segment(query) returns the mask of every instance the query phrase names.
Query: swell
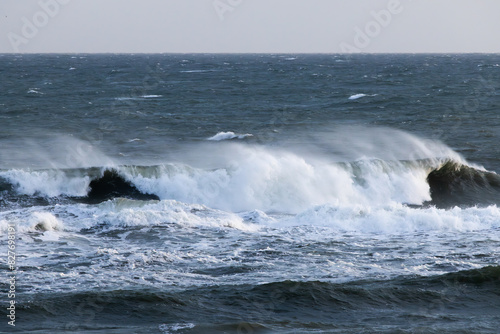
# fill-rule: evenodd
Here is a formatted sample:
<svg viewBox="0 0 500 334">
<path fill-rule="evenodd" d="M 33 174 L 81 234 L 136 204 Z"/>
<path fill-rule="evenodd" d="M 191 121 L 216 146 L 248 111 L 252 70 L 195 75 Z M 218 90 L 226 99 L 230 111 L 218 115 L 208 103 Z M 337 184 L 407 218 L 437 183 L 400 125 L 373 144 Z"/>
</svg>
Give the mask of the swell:
<svg viewBox="0 0 500 334">
<path fill-rule="evenodd" d="M 139 326 L 152 324 L 192 324 L 195 332 L 208 325 L 232 327 L 241 324 L 261 324 L 256 330 L 265 330 L 290 325 L 294 328 L 312 326 L 324 329 L 359 328 L 369 328 L 373 325 L 402 326 L 401 319 L 409 326 L 437 326 L 451 331 L 450 324 L 457 325 L 456 329 L 473 328 L 479 324 L 492 324 L 500 319 L 500 266 L 490 266 L 483 268 L 430 277 L 401 277 L 386 281 L 359 281 L 340 284 L 315 281 L 302 282 L 284 281 L 258 285 L 240 285 L 201 287 L 183 290 L 172 287 L 161 290 L 133 290 L 93 291 L 73 293 L 41 293 L 27 297 L 20 294 L 18 306 L 26 326 L 33 328 L 42 324 L 51 327 L 69 323 L 79 329 L 117 324 L 125 326 Z"/>
</svg>

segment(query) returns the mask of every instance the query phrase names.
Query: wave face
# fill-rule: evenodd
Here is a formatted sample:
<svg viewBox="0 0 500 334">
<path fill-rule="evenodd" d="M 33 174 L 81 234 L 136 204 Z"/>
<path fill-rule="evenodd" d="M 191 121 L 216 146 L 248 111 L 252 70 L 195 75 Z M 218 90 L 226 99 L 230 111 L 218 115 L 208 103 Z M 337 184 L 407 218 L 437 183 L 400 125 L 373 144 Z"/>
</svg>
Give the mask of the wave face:
<svg viewBox="0 0 500 334">
<path fill-rule="evenodd" d="M 427 180 L 430 186 L 432 199 L 431 204 L 435 205 L 439 207 L 448 208 L 455 206 L 500 205 L 500 176 L 496 173 L 478 169 L 452 161 L 448 161 L 440 167 L 434 170 L 427 176 Z"/>
<path fill-rule="evenodd" d="M 115 170 L 110 170 L 106 169 L 103 173 L 102 177 L 91 181 L 89 185 L 89 191 L 86 197 L 87 197 L 90 203 L 97 203 L 119 197 L 142 200 L 159 200 L 158 196 L 141 192 L 130 182 L 126 180 Z"/>
</svg>

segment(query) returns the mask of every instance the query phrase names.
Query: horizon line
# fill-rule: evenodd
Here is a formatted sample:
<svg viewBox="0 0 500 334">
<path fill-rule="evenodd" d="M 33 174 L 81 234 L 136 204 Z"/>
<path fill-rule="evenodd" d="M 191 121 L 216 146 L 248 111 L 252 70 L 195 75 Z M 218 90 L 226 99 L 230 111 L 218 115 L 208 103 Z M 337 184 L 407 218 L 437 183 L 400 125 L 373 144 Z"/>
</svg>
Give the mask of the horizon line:
<svg viewBox="0 0 500 334">
<path fill-rule="evenodd" d="M 195 55 L 343 55 L 341 56 L 350 55 L 500 55 L 500 51 L 498 52 L 355 52 L 351 53 L 333 52 L 0 52 L 0 55 L 72 55 L 76 54 L 97 55 L 170 55 L 184 55 L 188 54 Z"/>
</svg>

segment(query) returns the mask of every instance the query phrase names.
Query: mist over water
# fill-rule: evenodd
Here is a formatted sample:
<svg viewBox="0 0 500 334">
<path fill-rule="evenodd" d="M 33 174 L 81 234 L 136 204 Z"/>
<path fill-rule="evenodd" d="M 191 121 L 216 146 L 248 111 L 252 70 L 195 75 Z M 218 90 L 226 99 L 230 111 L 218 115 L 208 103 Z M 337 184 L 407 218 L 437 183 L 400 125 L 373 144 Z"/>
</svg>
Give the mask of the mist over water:
<svg viewBox="0 0 500 334">
<path fill-rule="evenodd" d="M 456 330 L 492 333 L 498 320 L 498 252 L 500 245 L 500 169 L 499 134 L 498 55 L 403 55 L 399 56 L 279 55 L 2 55 L 0 69 L 10 88 L 0 98 L 0 239 L 6 242 L 9 223 L 17 225 L 18 278 L 19 331 L 63 332 L 73 330 L 101 332 L 182 333 L 239 332 L 243 326 L 251 331 L 335 333 L 417 331 L 450 333 Z"/>
</svg>

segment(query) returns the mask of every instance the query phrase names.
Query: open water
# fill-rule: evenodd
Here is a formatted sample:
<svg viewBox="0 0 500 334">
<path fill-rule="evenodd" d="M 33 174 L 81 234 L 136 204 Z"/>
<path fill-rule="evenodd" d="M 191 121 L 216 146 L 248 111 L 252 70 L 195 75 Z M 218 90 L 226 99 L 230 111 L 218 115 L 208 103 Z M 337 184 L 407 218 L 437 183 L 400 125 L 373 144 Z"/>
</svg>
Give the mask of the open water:
<svg viewBox="0 0 500 334">
<path fill-rule="evenodd" d="M 498 333 L 500 322 L 500 133 L 500 55 L 75 55 L 0 55 L 0 240 L 2 247 L 2 332 L 80 333 Z M 7 324 L 7 276 L 16 276 L 16 327 Z M 9 270 L 7 259 L 8 226 L 16 226 L 16 271 Z"/>
</svg>

